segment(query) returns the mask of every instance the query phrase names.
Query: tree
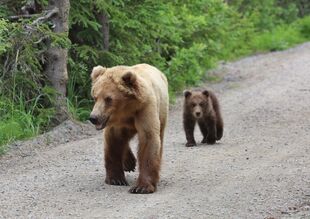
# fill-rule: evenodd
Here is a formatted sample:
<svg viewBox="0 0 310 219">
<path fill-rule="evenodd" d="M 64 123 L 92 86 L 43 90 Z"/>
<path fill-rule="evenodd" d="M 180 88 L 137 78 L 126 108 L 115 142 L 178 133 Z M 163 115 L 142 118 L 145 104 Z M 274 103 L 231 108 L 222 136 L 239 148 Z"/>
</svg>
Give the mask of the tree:
<svg viewBox="0 0 310 219">
<path fill-rule="evenodd" d="M 68 78 L 67 67 L 67 62 L 68 52 L 66 48 L 61 48 L 58 46 L 54 47 L 51 43 L 46 53 L 47 57 L 47 62 L 45 67 L 45 71 L 47 76 L 51 83 L 58 93 L 56 99 L 56 114 L 55 118 L 57 124 L 63 121 L 67 118 L 66 101 L 66 87 Z M 68 36 L 69 28 L 69 24 L 68 17 L 69 19 L 70 0 L 50 0 L 48 5 L 48 9 L 51 10 L 58 9 L 58 13 L 51 19 L 53 26 L 53 31 L 57 34 L 65 35 Z"/>
</svg>

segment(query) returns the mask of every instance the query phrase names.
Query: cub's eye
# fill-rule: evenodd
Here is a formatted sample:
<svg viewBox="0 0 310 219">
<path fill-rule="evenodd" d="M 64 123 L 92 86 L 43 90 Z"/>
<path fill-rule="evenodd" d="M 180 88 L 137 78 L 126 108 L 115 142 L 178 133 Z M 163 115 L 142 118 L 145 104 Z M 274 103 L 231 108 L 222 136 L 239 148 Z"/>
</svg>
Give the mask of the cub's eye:
<svg viewBox="0 0 310 219">
<path fill-rule="evenodd" d="M 93 99 L 96 103 L 97 100 L 97 97 L 93 97 Z"/>
<path fill-rule="evenodd" d="M 105 103 L 108 104 L 110 104 L 112 102 L 112 98 L 110 97 L 106 97 L 105 99 Z"/>
<path fill-rule="evenodd" d="M 193 103 L 192 106 L 193 107 L 194 107 L 198 104 Z"/>
<path fill-rule="evenodd" d="M 200 103 L 199 106 L 202 106 L 200 107 L 204 106 L 204 103 Z"/>
</svg>

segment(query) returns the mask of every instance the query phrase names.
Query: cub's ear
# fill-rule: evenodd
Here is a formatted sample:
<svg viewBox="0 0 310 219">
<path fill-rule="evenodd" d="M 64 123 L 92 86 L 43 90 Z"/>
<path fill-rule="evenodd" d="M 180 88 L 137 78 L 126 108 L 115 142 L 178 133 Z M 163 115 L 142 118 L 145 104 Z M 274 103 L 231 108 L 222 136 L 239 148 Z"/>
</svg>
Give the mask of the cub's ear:
<svg viewBox="0 0 310 219">
<path fill-rule="evenodd" d="M 107 68 L 106 68 L 102 66 L 98 65 L 99 66 L 94 67 L 92 71 L 91 76 L 92 82 L 95 82 L 100 75 L 103 75 Z"/>
<path fill-rule="evenodd" d="M 209 91 L 207 90 L 202 91 L 202 92 L 207 98 L 209 95 Z"/>
<path fill-rule="evenodd" d="M 135 85 L 136 81 L 136 75 L 131 72 L 126 72 L 122 77 L 122 79 L 125 85 L 129 87 L 133 87 Z"/>
<path fill-rule="evenodd" d="M 183 93 L 184 97 L 186 98 L 190 96 L 191 96 L 192 92 L 191 94 L 191 91 L 187 90 L 184 90 Z"/>
</svg>

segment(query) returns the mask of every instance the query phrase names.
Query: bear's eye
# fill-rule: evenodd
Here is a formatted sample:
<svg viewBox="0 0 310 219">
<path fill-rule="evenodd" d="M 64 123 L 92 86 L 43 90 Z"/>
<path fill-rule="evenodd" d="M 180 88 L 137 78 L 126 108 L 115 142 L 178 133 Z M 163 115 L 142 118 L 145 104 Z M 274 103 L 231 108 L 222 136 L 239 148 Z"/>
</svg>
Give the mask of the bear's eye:
<svg viewBox="0 0 310 219">
<path fill-rule="evenodd" d="M 97 100 L 97 97 L 93 97 L 93 99 L 96 103 Z"/>
<path fill-rule="evenodd" d="M 112 98 L 110 97 L 106 97 L 105 99 L 105 103 L 108 104 L 110 104 L 112 102 Z"/>
<path fill-rule="evenodd" d="M 197 104 L 196 103 L 192 103 L 192 107 L 195 107 Z"/>
<path fill-rule="evenodd" d="M 200 103 L 199 106 L 202 106 L 200 107 L 204 106 L 204 103 Z"/>
</svg>

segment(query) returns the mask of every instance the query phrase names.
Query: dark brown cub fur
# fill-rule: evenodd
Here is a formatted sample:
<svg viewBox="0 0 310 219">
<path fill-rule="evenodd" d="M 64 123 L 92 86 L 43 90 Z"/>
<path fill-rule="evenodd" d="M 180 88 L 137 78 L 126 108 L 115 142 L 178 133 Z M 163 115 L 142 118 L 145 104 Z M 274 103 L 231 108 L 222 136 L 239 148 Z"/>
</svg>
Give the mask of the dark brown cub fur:
<svg viewBox="0 0 310 219">
<path fill-rule="evenodd" d="M 194 91 L 185 90 L 184 93 L 185 100 L 184 100 L 183 123 L 187 141 L 186 146 L 188 147 L 197 145 L 194 138 L 194 129 L 197 122 L 203 136 L 203 140 L 200 142 L 203 143 L 214 144 L 216 140 L 220 140 L 223 135 L 223 122 L 221 114 L 220 109 L 219 103 L 214 93 L 208 90 L 192 90 Z"/>
</svg>

